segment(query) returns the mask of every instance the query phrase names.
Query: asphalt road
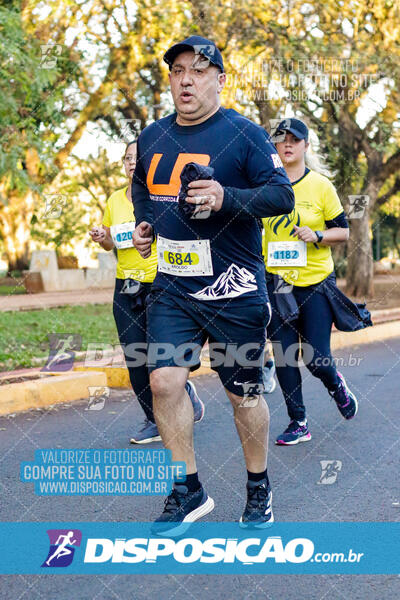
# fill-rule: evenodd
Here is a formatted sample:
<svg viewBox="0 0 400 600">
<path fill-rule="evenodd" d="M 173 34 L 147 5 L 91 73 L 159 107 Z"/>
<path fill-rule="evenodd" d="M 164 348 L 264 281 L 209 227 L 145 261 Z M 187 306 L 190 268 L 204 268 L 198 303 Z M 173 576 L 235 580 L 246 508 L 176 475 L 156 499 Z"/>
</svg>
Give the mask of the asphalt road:
<svg viewBox="0 0 400 600">
<path fill-rule="evenodd" d="M 399 453 L 400 339 L 390 339 L 383 342 L 339 351 L 335 354 L 342 365 L 340 369 L 359 398 L 360 412 L 352 422 L 344 421 L 321 384 L 303 369 L 303 379 L 309 423 L 313 438 L 311 442 L 293 447 L 277 447 L 272 442 L 288 423 L 280 389 L 268 397 L 271 414 L 271 429 L 269 471 L 274 491 L 274 512 L 276 521 L 398 521 L 400 517 Z M 60 406 L 56 409 L 36 411 L 0 419 L 0 482 L 1 492 L 0 521 L 152 521 L 160 512 L 163 503 L 160 497 L 35 497 L 33 485 L 19 482 L 19 462 L 33 459 L 35 448 L 126 448 L 132 426 L 141 417 L 139 408 L 129 392 L 114 390 L 102 411 L 85 411 L 88 402 Z M 392 599 L 400 596 L 400 578 L 396 576 L 346 575 L 236 575 L 215 576 L 197 575 L 139 575 L 75 576 L 66 575 L 14 576 L 8 575 L 0 577 L 0 598 L 10 600 L 26 598 L 30 600 L 106 600 L 119 599 L 140 600 L 156 596 L 162 600 L 188 599 L 193 600 L 229 599 L 252 600 L 324 600 Z M 244 506 L 245 471 L 239 442 L 234 426 L 229 403 L 216 376 L 201 376 L 196 379 L 197 388 L 206 405 L 206 417 L 194 430 L 200 478 L 217 505 L 207 520 L 223 521 L 238 520 Z M 335 485 L 318 485 L 321 474 L 320 460 L 337 460 L 343 463 Z"/>
</svg>

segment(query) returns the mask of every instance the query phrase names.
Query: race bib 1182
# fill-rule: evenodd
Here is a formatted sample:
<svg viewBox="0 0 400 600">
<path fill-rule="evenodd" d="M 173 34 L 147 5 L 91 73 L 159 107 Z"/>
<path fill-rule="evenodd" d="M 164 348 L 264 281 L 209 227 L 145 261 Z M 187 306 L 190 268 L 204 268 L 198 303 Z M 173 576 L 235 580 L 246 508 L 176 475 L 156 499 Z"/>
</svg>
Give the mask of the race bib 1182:
<svg viewBox="0 0 400 600">
<path fill-rule="evenodd" d="M 301 241 L 286 241 L 284 242 L 268 242 L 268 250 L 267 265 L 273 267 L 280 267 L 307 266 L 307 246 L 305 242 Z"/>
</svg>

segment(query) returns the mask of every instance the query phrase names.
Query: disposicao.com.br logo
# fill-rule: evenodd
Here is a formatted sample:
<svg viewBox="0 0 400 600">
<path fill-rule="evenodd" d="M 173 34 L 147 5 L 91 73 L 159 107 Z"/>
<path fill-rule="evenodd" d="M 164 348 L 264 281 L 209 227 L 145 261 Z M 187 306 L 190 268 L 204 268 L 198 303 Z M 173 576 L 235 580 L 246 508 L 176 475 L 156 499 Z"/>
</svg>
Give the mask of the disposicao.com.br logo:
<svg viewBox="0 0 400 600">
<path fill-rule="evenodd" d="M 126 539 L 88 538 L 84 558 L 84 563 L 106 563 L 110 561 L 114 563 L 157 563 L 169 558 L 180 564 L 206 563 L 210 564 L 223 563 L 221 564 L 234 563 L 248 565 L 264 563 L 269 560 L 278 563 L 333 562 L 359 562 L 364 553 L 356 553 L 351 549 L 346 553 L 314 553 L 314 543 L 309 538 L 294 538 L 284 544 L 280 536 L 270 536 L 264 540 L 254 537 L 242 539 L 224 538 L 211 538 L 203 540 L 195 538 L 186 538 L 178 540 L 167 538 L 136 538 Z"/>
<path fill-rule="evenodd" d="M 158 574 L 174 573 L 209 574 L 303 573 L 326 574 L 398 573 L 398 542 L 400 538 L 400 523 L 303 523 L 275 523 L 272 530 L 242 529 L 237 522 L 204 522 L 192 523 L 188 531 L 176 538 L 166 534 L 154 535 L 151 522 L 127 522 L 91 522 L 57 523 L 20 523 L 0 525 L 0 534 L 6 531 L 12 547 L 0 572 L 43 572 L 84 574 L 88 573 L 109 574 L 127 573 Z M 21 561 L 20 547 L 30 548 Z M 38 551 L 32 553 L 32 546 Z"/>
<path fill-rule="evenodd" d="M 393 574 L 397 576 L 399 568 L 400 522 L 275 522 L 271 530 L 243 530 L 237 522 L 194 522 L 180 538 L 173 538 L 165 533 L 161 536 L 154 535 L 152 522 L 127 521 L 59 522 L 0 522 L 0 538 L 6 542 L 0 546 L 0 574 L 130 574 L 268 574 Z"/>
</svg>

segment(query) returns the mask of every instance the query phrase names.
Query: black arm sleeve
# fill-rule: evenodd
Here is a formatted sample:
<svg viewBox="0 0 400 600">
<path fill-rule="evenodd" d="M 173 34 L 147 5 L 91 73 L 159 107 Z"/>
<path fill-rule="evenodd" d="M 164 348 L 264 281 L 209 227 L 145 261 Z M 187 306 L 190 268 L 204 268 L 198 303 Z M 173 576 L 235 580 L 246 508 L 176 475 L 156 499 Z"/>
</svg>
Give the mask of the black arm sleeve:
<svg viewBox="0 0 400 600">
<path fill-rule="evenodd" d="M 267 183 L 256 188 L 247 189 L 243 189 L 224 187 L 224 198 L 220 214 L 233 216 L 241 213 L 245 216 L 259 217 L 262 218 L 291 213 L 293 211 L 295 202 L 293 189 L 290 184 L 272 185 Z"/>
<path fill-rule="evenodd" d="M 266 131 L 257 125 L 250 123 L 243 132 L 242 139 L 243 146 L 242 157 L 242 170 L 246 175 L 249 185 L 244 189 L 229 187 L 224 187 L 224 199 L 219 214 L 230 216 L 240 216 L 244 218 L 255 217 L 261 218 L 291 213 L 294 208 L 294 193 L 280 158 Z"/>
<path fill-rule="evenodd" d="M 134 207 L 134 211 L 136 226 L 144 221 L 152 225 L 154 230 L 153 217 L 153 208 L 146 182 L 146 175 L 141 161 L 140 152 L 140 135 L 137 144 L 137 160 L 131 186 L 132 200 Z"/>
<path fill-rule="evenodd" d="M 328 229 L 336 227 L 343 228 L 349 228 L 348 222 L 344 212 L 341 212 L 338 216 L 333 219 L 325 221 L 325 224 L 327 228 Z"/>
</svg>

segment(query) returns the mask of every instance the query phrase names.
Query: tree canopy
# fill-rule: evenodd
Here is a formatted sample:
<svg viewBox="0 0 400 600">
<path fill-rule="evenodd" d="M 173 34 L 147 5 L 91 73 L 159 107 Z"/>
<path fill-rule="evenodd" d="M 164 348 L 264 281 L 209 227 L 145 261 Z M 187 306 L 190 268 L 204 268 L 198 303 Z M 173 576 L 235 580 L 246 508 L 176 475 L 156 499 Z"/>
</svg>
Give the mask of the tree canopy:
<svg viewBox="0 0 400 600">
<path fill-rule="evenodd" d="M 147 0 L 119 2 L 112 0 L 90 0 L 75 2 L 68 0 L 33 0 L 29 2 L 11 2 L 0 7 L 0 29 L 2 34 L 0 78 L 3 98 L 0 110 L 0 128 L 3 144 L 0 154 L 0 238 L 11 266 L 27 263 L 32 218 L 37 233 L 40 228 L 39 215 L 45 201 L 43 194 L 57 187 L 62 172 L 66 171 L 77 144 L 89 130 L 101 132 L 103 145 L 135 135 L 149 122 L 171 112 L 172 106 L 168 90 L 168 70 L 161 57 L 172 43 L 196 33 L 213 39 L 222 51 L 228 76 L 222 104 L 235 108 L 270 129 L 276 119 L 294 115 L 305 119 L 315 133 L 314 142 L 334 173 L 339 194 L 347 210 L 350 196 L 368 197 L 364 218 L 351 220 L 351 237 L 347 250 L 349 290 L 358 296 L 370 292 L 372 283 L 372 256 L 370 230 L 373 221 L 385 214 L 380 208 L 400 191 L 399 115 L 400 111 L 400 9 L 396 0 L 355 0 L 351 2 L 324 1 L 234 0 L 209 4 L 202 1 Z M 87 180 L 93 161 L 81 159 L 80 168 L 74 172 L 76 190 Z M 96 176 L 104 195 L 110 191 L 106 181 L 110 173 L 106 170 Z M 97 157 L 101 149 L 92 136 L 88 152 Z"/>
</svg>

